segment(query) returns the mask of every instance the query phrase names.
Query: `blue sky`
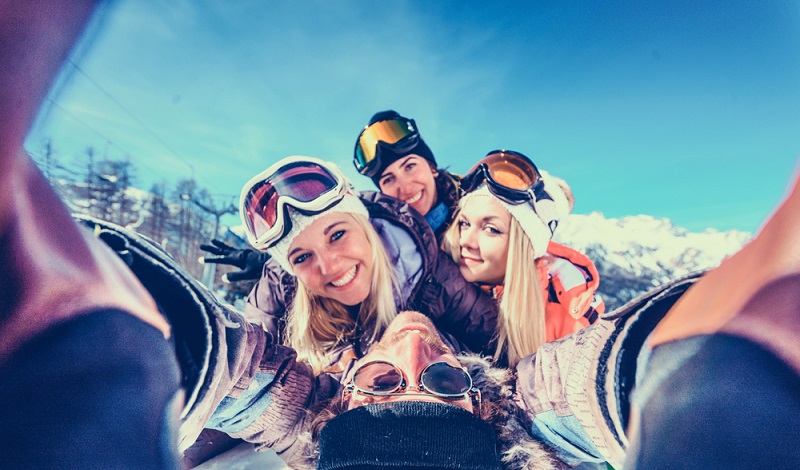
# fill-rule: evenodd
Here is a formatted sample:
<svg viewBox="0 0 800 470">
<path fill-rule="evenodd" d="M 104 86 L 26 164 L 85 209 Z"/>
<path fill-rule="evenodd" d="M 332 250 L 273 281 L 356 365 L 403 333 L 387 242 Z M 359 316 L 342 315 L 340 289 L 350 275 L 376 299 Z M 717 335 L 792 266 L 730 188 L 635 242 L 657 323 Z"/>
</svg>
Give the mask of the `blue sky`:
<svg viewBox="0 0 800 470">
<path fill-rule="evenodd" d="M 41 141 L 49 137 L 63 162 L 76 160 L 89 145 L 112 158 L 129 157 L 138 167 L 138 187 L 192 177 L 215 195 L 237 195 L 248 178 L 286 155 L 310 155 L 337 162 L 360 189 L 372 189 L 372 181 L 356 173 L 351 162 L 355 137 L 374 112 L 391 108 L 415 120 L 441 166 L 463 173 L 489 150 L 503 147 L 523 152 L 544 169 L 567 180 L 577 196 L 576 213 L 602 212 L 608 217 L 644 214 L 667 218 L 691 231 L 713 228 L 755 231 L 782 197 L 800 161 L 800 2 L 686 1 L 660 2 L 557 2 L 385 1 L 349 0 L 327 1 L 252 0 L 240 2 L 121 0 L 105 10 L 100 23 L 64 71 L 25 146 L 34 154 L 41 153 Z"/>
</svg>

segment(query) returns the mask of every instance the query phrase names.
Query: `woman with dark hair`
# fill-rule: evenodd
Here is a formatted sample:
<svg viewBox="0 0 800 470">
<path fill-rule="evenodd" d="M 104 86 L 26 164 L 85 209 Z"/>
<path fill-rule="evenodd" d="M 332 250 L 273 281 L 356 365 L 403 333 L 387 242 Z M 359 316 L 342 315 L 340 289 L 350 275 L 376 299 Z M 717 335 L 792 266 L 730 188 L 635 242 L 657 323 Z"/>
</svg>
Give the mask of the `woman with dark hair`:
<svg viewBox="0 0 800 470">
<path fill-rule="evenodd" d="M 386 110 L 374 114 L 357 139 L 354 151 L 354 166 L 359 173 L 369 176 L 382 193 L 402 200 L 422 214 L 436 234 L 437 241 L 441 242 L 444 232 L 452 222 L 459 198 L 459 185 L 460 177 L 438 167 L 433 153 L 421 136 L 414 120 L 402 116 L 394 110 Z"/>
</svg>

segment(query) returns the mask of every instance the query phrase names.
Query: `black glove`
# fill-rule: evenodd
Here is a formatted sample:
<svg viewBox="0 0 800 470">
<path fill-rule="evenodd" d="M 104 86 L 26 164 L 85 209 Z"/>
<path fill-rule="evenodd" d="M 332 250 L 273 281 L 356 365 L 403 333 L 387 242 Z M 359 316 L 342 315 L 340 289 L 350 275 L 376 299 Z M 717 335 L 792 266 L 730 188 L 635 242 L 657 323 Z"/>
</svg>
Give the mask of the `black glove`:
<svg viewBox="0 0 800 470">
<path fill-rule="evenodd" d="M 241 271 L 224 274 L 223 280 L 229 282 L 235 282 L 245 280 L 258 280 L 261 276 L 263 265 L 271 257 L 266 251 L 257 251 L 249 248 L 239 249 L 232 247 L 219 240 L 214 239 L 210 242 L 214 245 L 201 245 L 200 249 L 212 254 L 200 259 L 201 263 L 208 263 L 225 264 L 238 267 Z"/>
</svg>

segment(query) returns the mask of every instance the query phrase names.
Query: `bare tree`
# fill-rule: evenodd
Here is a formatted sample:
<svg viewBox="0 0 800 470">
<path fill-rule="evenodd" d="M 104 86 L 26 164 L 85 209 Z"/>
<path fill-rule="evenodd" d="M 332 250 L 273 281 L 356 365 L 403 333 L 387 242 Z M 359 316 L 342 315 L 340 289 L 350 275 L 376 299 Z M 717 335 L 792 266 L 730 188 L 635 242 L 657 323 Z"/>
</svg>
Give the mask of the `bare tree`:
<svg viewBox="0 0 800 470">
<path fill-rule="evenodd" d="M 168 202 L 165 197 L 166 187 L 166 183 L 160 183 L 152 186 L 146 207 L 144 221 L 139 230 L 144 234 L 162 244 L 167 239 L 168 229 L 167 225 L 171 217 L 170 208 Z"/>
</svg>

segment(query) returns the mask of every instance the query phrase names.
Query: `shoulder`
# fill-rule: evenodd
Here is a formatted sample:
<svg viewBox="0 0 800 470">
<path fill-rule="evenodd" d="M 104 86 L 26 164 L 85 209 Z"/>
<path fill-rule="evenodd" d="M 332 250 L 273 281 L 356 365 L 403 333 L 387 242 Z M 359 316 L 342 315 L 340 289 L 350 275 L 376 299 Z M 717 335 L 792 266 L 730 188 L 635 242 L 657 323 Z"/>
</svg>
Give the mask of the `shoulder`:
<svg viewBox="0 0 800 470">
<path fill-rule="evenodd" d="M 274 334 L 280 334 L 280 328 L 276 323 L 276 318 L 282 318 L 286 311 L 290 308 L 296 292 L 297 284 L 296 278 L 287 273 L 275 260 L 271 259 L 265 263 L 261 277 L 253 287 L 249 295 L 244 309 L 245 317 L 250 322 L 262 325 L 268 331 Z"/>
<path fill-rule="evenodd" d="M 388 223 L 395 227 L 406 231 L 411 237 L 425 260 L 425 266 L 428 267 L 435 262 L 438 249 L 435 235 L 423 216 L 403 201 L 375 191 L 363 191 L 360 196 L 368 210 L 373 227 L 386 227 Z"/>
<path fill-rule="evenodd" d="M 590 271 L 596 271 L 594 263 L 590 258 L 583 253 L 575 249 L 565 245 L 563 245 L 554 241 L 549 242 L 547 252 L 555 257 L 563 259 L 575 266 L 583 268 Z"/>
</svg>

